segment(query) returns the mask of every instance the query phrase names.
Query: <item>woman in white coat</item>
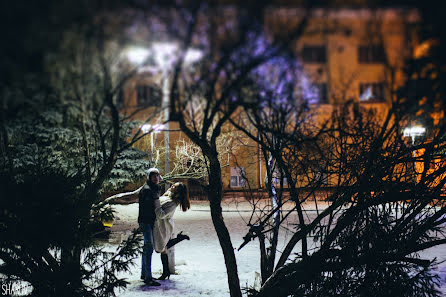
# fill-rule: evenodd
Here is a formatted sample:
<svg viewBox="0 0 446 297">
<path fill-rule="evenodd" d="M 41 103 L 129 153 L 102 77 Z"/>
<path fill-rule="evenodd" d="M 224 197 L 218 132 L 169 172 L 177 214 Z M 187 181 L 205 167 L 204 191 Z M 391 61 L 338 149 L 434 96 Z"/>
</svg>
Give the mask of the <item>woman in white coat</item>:
<svg viewBox="0 0 446 297">
<path fill-rule="evenodd" d="M 167 246 L 168 241 L 173 237 L 174 225 L 173 216 L 178 205 L 181 205 L 182 210 L 185 212 L 190 208 L 190 201 L 187 192 L 186 186 L 182 183 L 177 182 L 170 187 L 155 203 L 155 208 L 156 218 L 153 229 L 154 248 L 156 252 L 161 253 L 161 259 L 163 266 L 163 272 L 159 280 L 163 280 L 170 277 L 170 273 L 168 265 Z"/>
</svg>

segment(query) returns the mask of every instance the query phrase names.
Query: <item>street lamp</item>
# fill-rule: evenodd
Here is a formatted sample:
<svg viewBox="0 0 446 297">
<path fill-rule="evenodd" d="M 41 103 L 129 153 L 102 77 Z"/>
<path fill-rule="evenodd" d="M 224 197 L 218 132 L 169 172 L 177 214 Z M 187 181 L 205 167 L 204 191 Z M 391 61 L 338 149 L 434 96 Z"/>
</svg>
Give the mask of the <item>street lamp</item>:
<svg viewBox="0 0 446 297">
<path fill-rule="evenodd" d="M 403 131 L 404 136 L 407 137 L 411 137 L 412 139 L 412 145 L 416 144 L 415 143 L 415 137 L 424 135 L 426 130 L 424 127 L 418 126 L 414 126 L 412 127 L 406 127 Z"/>
<path fill-rule="evenodd" d="M 150 54 L 150 52 L 148 49 L 140 47 L 131 47 L 127 49 L 126 54 L 127 58 L 129 62 L 135 65 L 140 65 L 144 62 L 146 61 Z"/>
<path fill-rule="evenodd" d="M 164 133 L 165 145 L 165 173 L 169 173 L 169 160 L 170 156 L 169 151 L 170 146 L 169 145 L 169 104 L 171 81 L 171 72 L 181 55 L 180 48 L 177 43 L 167 42 L 159 42 L 153 44 L 152 48 L 156 65 L 161 70 L 162 78 L 162 104 L 164 111 L 164 121 L 166 122 L 167 128 Z M 183 58 L 183 67 L 189 66 L 201 59 L 202 55 L 202 51 L 195 49 L 188 49 Z"/>
<path fill-rule="evenodd" d="M 150 57 L 152 62 L 150 66 L 161 71 L 162 100 L 162 107 L 164 110 L 164 116 L 165 126 L 163 126 L 165 143 L 165 173 L 169 172 L 169 108 L 169 103 L 171 80 L 171 72 L 176 64 L 182 58 L 182 68 L 188 67 L 197 62 L 202 58 L 203 54 L 201 50 L 191 48 L 182 53 L 179 44 L 175 42 L 155 42 L 149 48 L 133 47 L 128 49 L 127 53 L 127 57 L 130 62 L 138 66 L 142 66 Z"/>
<path fill-rule="evenodd" d="M 420 136 L 424 135 L 426 130 L 424 127 L 420 126 L 414 126 L 410 127 L 406 127 L 403 131 L 404 138 L 405 137 L 411 137 L 412 141 L 412 146 L 416 145 L 415 144 L 415 138 Z M 414 159 L 414 163 L 413 165 L 415 175 L 417 173 L 416 168 L 416 160 L 415 162 L 416 153 L 414 149 L 412 152 L 412 156 Z M 416 183 L 416 179 L 415 177 L 415 181 Z"/>
<path fill-rule="evenodd" d="M 138 67 L 139 72 L 144 71 L 144 66 L 148 66 L 160 70 L 161 74 L 162 96 L 162 108 L 164 108 L 164 121 L 166 124 L 156 128 L 151 126 L 141 126 L 142 131 L 146 133 L 152 129 L 159 132 L 162 130 L 164 131 L 165 145 L 165 175 L 169 172 L 169 113 L 169 103 L 171 80 L 171 73 L 177 63 L 181 60 L 183 69 L 200 60 L 203 55 L 202 51 L 195 49 L 189 49 L 182 53 L 179 44 L 174 42 L 156 42 L 149 48 L 142 48 L 134 47 L 128 49 L 127 54 L 128 61 Z M 174 248 L 172 247 L 168 249 L 169 265 L 170 272 L 175 272 L 175 265 Z M 151 146 L 153 151 L 154 146 L 153 133 L 151 133 Z M 168 186 L 166 182 L 166 191 Z"/>
</svg>

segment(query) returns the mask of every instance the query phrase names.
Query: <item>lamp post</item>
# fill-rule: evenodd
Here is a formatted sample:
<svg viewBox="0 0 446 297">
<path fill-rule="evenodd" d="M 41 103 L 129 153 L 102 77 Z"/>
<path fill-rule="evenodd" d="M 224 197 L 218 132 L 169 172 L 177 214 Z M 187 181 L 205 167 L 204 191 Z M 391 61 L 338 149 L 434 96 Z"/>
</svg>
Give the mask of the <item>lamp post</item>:
<svg viewBox="0 0 446 297">
<path fill-rule="evenodd" d="M 182 66 L 183 68 L 188 67 L 200 60 L 203 54 L 200 50 L 191 48 L 186 50 L 183 57 L 181 55 L 182 55 L 180 46 L 174 42 L 155 42 L 148 48 L 135 47 L 131 48 L 127 51 L 127 57 L 130 62 L 139 66 L 143 66 L 150 56 L 152 62 L 151 67 L 157 69 L 161 72 L 162 105 L 164 111 L 163 116 L 165 124 L 162 130 L 164 130 L 165 154 L 165 173 L 170 172 L 169 160 L 170 156 L 169 152 L 170 148 L 169 129 L 169 116 L 170 112 L 169 107 L 170 90 L 172 81 L 171 80 L 171 73 L 174 67 L 181 57 L 182 57 Z"/>
<path fill-rule="evenodd" d="M 414 126 L 410 127 L 406 127 L 403 131 L 404 138 L 405 137 L 411 137 L 412 141 L 412 146 L 416 145 L 415 144 L 415 139 L 416 137 L 424 135 L 426 130 L 424 127 L 420 126 Z M 416 151 L 414 149 L 412 152 L 412 157 L 414 158 L 414 162 L 413 166 L 415 175 L 415 184 L 416 182 L 416 172 L 417 174 L 416 167 L 416 163 L 415 159 L 416 155 Z"/>
<path fill-rule="evenodd" d="M 153 56 L 156 66 L 161 70 L 162 88 L 162 106 L 164 110 L 164 120 L 166 123 L 166 128 L 164 132 L 165 150 L 165 174 L 170 171 L 169 161 L 170 157 L 169 120 L 169 116 L 170 112 L 169 107 L 169 103 L 171 83 L 171 72 L 181 56 L 180 48 L 177 43 L 171 42 L 157 42 L 152 45 Z M 195 49 L 188 49 L 183 58 L 183 67 L 188 67 L 202 58 L 202 51 Z"/>
<path fill-rule="evenodd" d="M 421 126 L 414 126 L 410 127 L 407 127 L 403 129 L 403 136 L 406 137 L 410 137 L 412 141 L 412 146 L 416 145 L 415 144 L 415 138 L 419 136 L 421 136 L 425 134 L 425 128 Z M 414 176 L 415 176 L 414 181 L 415 185 L 417 183 L 417 179 L 416 160 L 415 162 L 416 155 L 416 151 L 412 149 L 412 156 L 414 160 L 413 165 Z M 403 202 L 402 209 L 402 214 L 404 213 L 406 204 L 404 200 Z M 398 214 L 398 208 L 397 210 L 397 216 Z"/>
</svg>

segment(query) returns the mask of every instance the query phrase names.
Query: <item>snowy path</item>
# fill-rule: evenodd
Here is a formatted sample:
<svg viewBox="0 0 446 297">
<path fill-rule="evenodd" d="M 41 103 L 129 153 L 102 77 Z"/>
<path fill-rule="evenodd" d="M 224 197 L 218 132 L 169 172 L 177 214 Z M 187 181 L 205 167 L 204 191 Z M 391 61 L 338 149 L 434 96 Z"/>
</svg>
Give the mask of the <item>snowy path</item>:
<svg viewBox="0 0 446 297">
<path fill-rule="evenodd" d="M 140 271 L 140 265 L 139 261 L 133 270 L 134 274 L 126 276 L 131 283 L 125 291 L 117 295 L 121 297 L 140 296 L 182 296 L 186 297 L 207 296 L 229 296 L 224 259 L 212 224 L 208 205 L 204 203 L 194 204 L 189 212 L 184 213 L 178 210 L 174 216 L 177 233 L 182 230 L 191 237 L 191 241 L 184 241 L 175 247 L 176 274 L 171 276 L 170 280 L 161 281 L 162 287 L 145 287 L 139 279 Z M 253 241 L 239 252 L 235 251 L 237 260 L 241 286 L 252 285 L 255 278 L 255 272 L 258 268 L 259 251 L 257 242 Z M 238 247 L 243 241 L 242 237 L 247 229 L 244 219 L 249 219 L 250 212 L 229 211 L 224 213 L 225 222 L 231 234 L 234 247 Z M 129 225 L 127 222 L 136 222 L 137 204 L 125 206 L 116 206 L 120 220 L 115 223 L 114 228 L 118 230 Z M 155 277 L 161 274 L 161 264 L 159 255 L 154 253 L 152 266 Z M 131 227 L 137 226 L 133 223 Z"/>
<path fill-rule="evenodd" d="M 160 296 L 171 297 L 183 296 L 188 297 L 206 296 L 221 297 L 229 296 L 225 266 L 223 256 L 213 227 L 207 202 L 194 202 L 190 211 L 184 213 L 177 209 L 175 216 L 176 232 L 182 231 L 190 236 L 191 240 L 182 242 L 175 247 L 176 274 L 171 276 L 170 280 L 161 281 L 161 287 L 147 287 L 139 280 L 140 270 L 140 260 L 138 260 L 131 274 L 124 275 L 130 283 L 125 291 L 118 292 L 117 296 L 122 297 Z M 230 232 L 234 248 L 238 248 L 243 241 L 242 237 L 246 234 L 248 228 L 245 223 L 251 214 L 249 204 L 237 204 L 226 202 L 223 206 L 225 222 Z M 257 241 L 252 241 L 240 251 L 235 251 L 237 261 L 241 287 L 253 286 L 259 270 L 259 246 Z M 114 239 L 126 236 L 131 229 L 136 227 L 138 208 L 137 204 L 115 206 L 117 219 L 112 229 Z M 435 247 L 424 253 L 425 257 L 446 260 L 446 247 Z M 161 263 L 159 254 L 154 253 L 152 267 L 155 278 L 161 274 Z M 444 297 L 446 295 L 446 264 L 442 264 L 436 269 L 442 280 Z M 282 229 L 279 244 L 279 249 L 283 248 L 283 243 L 291 234 Z"/>
</svg>

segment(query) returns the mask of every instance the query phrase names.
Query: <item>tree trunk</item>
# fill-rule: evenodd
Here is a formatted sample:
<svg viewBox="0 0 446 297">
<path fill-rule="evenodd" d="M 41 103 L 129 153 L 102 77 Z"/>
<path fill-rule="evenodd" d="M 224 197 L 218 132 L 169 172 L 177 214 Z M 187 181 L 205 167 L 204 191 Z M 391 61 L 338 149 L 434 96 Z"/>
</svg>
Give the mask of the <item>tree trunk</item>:
<svg viewBox="0 0 446 297">
<path fill-rule="evenodd" d="M 239 280 L 235 255 L 230 236 L 224 221 L 222 214 L 221 202 L 223 194 L 222 180 L 221 175 L 221 167 L 217 157 L 215 156 L 209 157 L 210 163 L 208 198 L 210 202 L 211 217 L 223 252 L 228 278 L 228 283 L 231 297 L 242 297 Z"/>
<path fill-rule="evenodd" d="M 266 251 L 265 238 L 264 236 L 260 235 L 258 236 L 260 248 L 260 258 L 261 278 L 261 284 L 263 285 L 266 281 L 268 277 L 269 265 L 269 258 Z"/>
<path fill-rule="evenodd" d="M 260 245 L 261 249 L 261 273 L 262 283 L 263 285 L 266 281 L 272 274 L 274 270 L 275 259 L 280 223 L 280 214 L 277 210 L 272 217 L 272 230 L 270 234 L 270 243 L 267 249 L 263 236 L 259 236 Z M 274 185 L 272 179 L 273 170 L 272 170 L 274 158 L 270 157 L 267 163 L 267 171 L 265 174 L 265 184 L 266 184 L 271 202 L 272 209 L 276 209 L 280 203 L 278 199 L 277 193 Z M 284 182 L 281 182 L 282 187 Z"/>
<path fill-rule="evenodd" d="M 63 275 L 63 281 L 64 285 L 59 287 L 63 292 L 63 294 L 70 294 L 74 295 L 77 290 L 82 286 L 81 273 L 81 248 L 75 245 L 74 246 L 62 248 L 61 257 L 61 267 Z"/>
</svg>

